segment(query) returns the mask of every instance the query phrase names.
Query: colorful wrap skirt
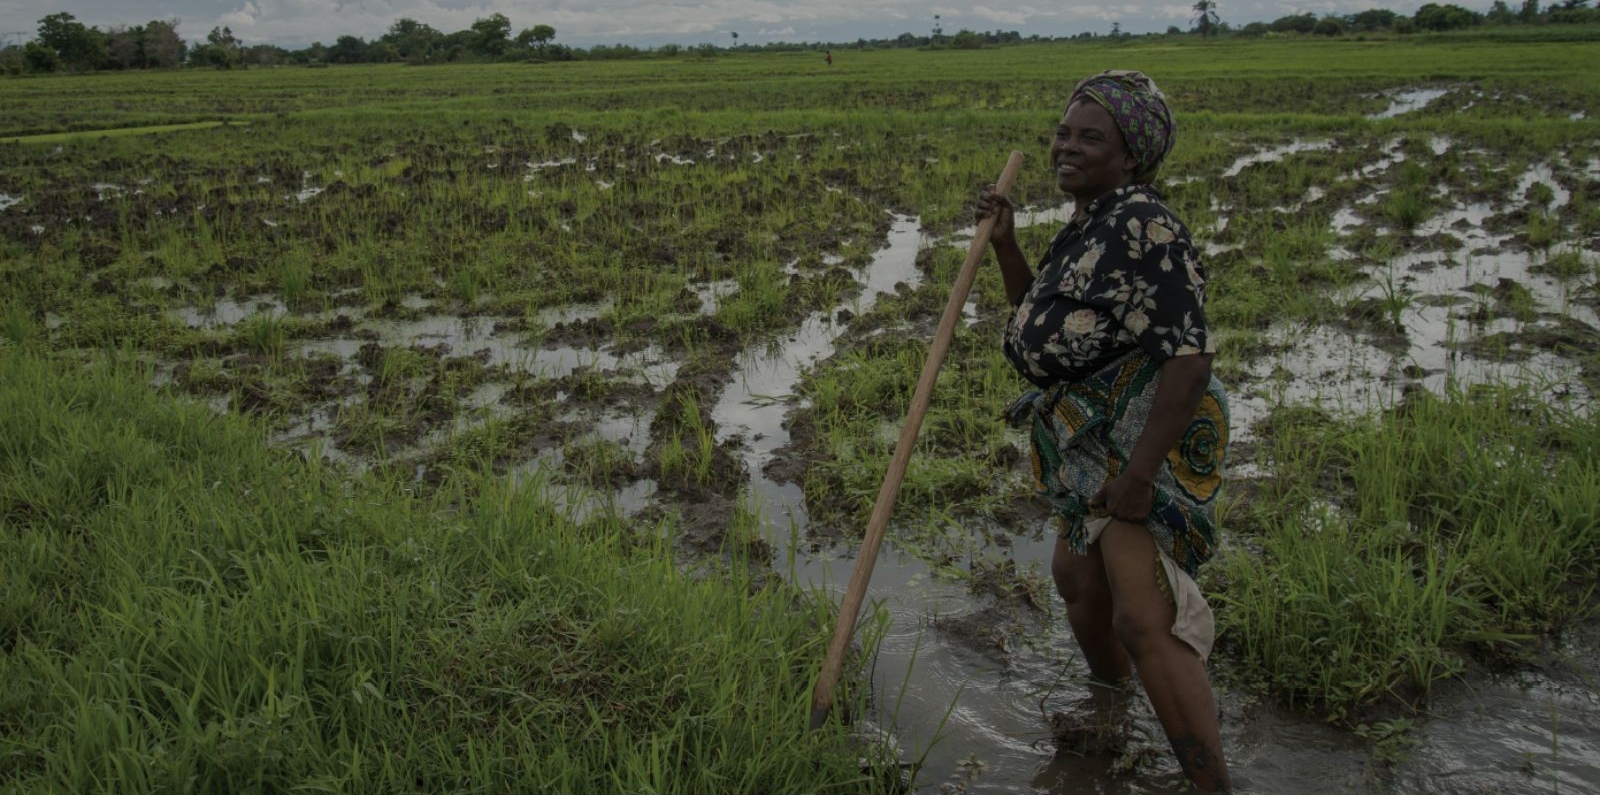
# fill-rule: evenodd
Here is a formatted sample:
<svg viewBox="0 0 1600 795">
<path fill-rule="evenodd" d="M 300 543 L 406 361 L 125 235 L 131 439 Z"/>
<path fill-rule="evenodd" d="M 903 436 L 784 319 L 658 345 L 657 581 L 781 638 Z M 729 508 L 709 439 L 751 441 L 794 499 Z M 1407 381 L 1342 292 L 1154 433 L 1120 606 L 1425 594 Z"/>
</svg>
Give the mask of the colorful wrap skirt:
<svg viewBox="0 0 1600 795">
<path fill-rule="evenodd" d="M 1159 364 L 1137 349 L 1086 379 L 1028 392 L 1006 410 L 1007 419 L 1030 434 L 1032 468 L 1038 490 L 1051 503 L 1062 536 L 1076 554 L 1086 554 L 1090 541 L 1084 520 L 1106 516 L 1103 508 L 1091 509 L 1087 502 L 1112 478 L 1121 472 L 1152 412 L 1162 369 Z M 1179 442 L 1167 455 L 1155 478 L 1155 495 L 1148 526 L 1159 549 L 1191 577 L 1213 553 L 1216 540 L 1214 506 L 1220 488 L 1229 433 L 1229 409 L 1222 384 L 1213 376 L 1197 410 Z"/>
</svg>

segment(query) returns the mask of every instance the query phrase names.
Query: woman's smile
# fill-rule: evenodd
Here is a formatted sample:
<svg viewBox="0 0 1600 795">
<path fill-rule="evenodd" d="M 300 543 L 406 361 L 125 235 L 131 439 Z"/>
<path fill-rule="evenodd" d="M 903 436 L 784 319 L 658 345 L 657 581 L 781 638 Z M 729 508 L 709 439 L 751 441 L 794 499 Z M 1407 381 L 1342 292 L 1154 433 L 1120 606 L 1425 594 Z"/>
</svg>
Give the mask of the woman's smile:
<svg viewBox="0 0 1600 795">
<path fill-rule="evenodd" d="M 1072 196 L 1080 206 L 1129 182 L 1136 165 L 1128 154 L 1120 132 L 1110 114 L 1096 103 L 1079 101 L 1071 104 L 1060 122 L 1051 151 L 1059 188 Z"/>
</svg>

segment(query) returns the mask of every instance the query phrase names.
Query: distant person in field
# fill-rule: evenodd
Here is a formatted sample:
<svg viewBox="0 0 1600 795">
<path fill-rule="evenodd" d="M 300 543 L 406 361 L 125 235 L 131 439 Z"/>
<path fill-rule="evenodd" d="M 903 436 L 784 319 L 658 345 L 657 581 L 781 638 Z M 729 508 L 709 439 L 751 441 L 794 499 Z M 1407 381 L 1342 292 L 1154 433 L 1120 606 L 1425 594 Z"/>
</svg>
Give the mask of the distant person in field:
<svg viewBox="0 0 1600 795">
<path fill-rule="evenodd" d="M 987 188 L 978 199 L 976 217 L 997 219 L 990 239 L 1013 310 L 1003 336 L 1004 354 L 1034 388 L 1007 411 L 1029 434 L 1037 486 L 1051 504 L 1059 532 L 1051 569 L 1075 638 L 1094 678 L 1123 686 L 1136 672 L 1186 775 L 1200 792 L 1230 791 L 1231 783 L 1221 746 L 1217 710 L 1205 665 L 1214 637 L 1213 615 L 1193 578 L 1216 544 L 1213 516 L 1229 434 L 1228 398 L 1211 370 L 1215 341 L 1204 312 L 1206 279 L 1190 234 L 1151 183 L 1174 144 L 1174 119 L 1154 81 L 1137 72 L 1110 71 L 1084 79 L 1071 94 L 1049 150 L 1057 185 L 1073 199 L 1074 211 L 1032 270 L 1016 239 L 1012 203 Z"/>
<path fill-rule="evenodd" d="M 826 52 L 825 59 L 826 63 L 831 66 L 833 59 L 831 54 L 831 50 Z"/>
</svg>

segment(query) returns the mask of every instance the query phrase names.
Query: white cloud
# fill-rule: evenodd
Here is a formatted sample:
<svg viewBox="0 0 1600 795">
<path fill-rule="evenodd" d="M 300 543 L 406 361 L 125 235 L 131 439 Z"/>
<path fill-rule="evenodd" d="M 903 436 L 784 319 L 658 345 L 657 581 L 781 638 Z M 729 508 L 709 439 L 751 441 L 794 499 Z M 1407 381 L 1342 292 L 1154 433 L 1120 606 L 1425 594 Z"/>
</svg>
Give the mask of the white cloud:
<svg viewBox="0 0 1600 795">
<path fill-rule="evenodd" d="M 1023 10 L 1007 11 L 993 9 L 982 5 L 973 7 L 970 11 L 972 15 L 987 21 L 1000 24 L 1018 26 L 1025 25 L 1030 16 L 1028 12 Z"/>
<path fill-rule="evenodd" d="M 253 2 L 246 2 L 244 6 L 222 15 L 218 20 L 220 25 L 229 27 L 234 32 L 236 36 L 250 32 L 261 12 L 259 7 Z"/>
</svg>

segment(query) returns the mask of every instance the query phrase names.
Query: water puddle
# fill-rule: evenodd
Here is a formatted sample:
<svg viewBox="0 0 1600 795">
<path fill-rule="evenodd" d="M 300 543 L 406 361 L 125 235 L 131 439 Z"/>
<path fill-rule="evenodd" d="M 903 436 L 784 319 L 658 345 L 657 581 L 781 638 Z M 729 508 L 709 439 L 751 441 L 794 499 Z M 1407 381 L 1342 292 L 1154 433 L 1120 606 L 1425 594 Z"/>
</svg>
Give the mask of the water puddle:
<svg viewBox="0 0 1600 795">
<path fill-rule="evenodd" d="M 889 233 L 887 246 L 875 255 L 871 264 L 856 276 L 863 281 L 863 290 L 846 306 L 813 313 L 803 320 L 798 330 L 761 353 L 750 354 L 720 398 L 711 415 L 716 424 L 718 444 L 740 436 L 746 443 L 746 463 L 755 480 L 753 487 L 757 494 L 777 487 L 759 474 L 777 449 L 789 441 L 782 424 L 793 391 L 805 368 L 833 354 L 835 343 L 844 330 L 844 324 L 837 320 L 839 308 L 848 308 L 857 314 L 871 310 L 879 298 L 903 283 L 914 287 L 921 283 L 921 275 L 915 266 L 915 255 L 923 240 L 916 218 L 896 217 Z M 800 510 L 798 500 L 788 507 Z"/>
<path fill-rule="evenodd" d="M 699 313 L 708 316 L 714 315 L 721 301 L 736 294 L 739 290 L 737 279 L 727 279 L 693 285 L 691 288 L 701 302 Z"/>
<path fill-rule="evenodd" d="M 1279 161 L 1289 155 L 1303 152 L 1329 150 L 1332 146 L 1332 140 L 1311 140 L 1309 141 L 1296 141 L 1238 158 L 1230 166 L 1224 170 L 1221 176 L 1225 178 L 1234 177 L 1242 173 L 1244 169 L 1252 165 Z"/>
<path fill-rule="evenodd" d="M 1525 203 L 1541 209 L 1554 210 L 1565 206 L 1570 202 L 1571 194 L 1556 178 L 1553 168 L 1547 162 L 1533 165 L 1521 175 L 1513 195 L 1520 203 Z M 1548 195 L 1547 199 L 1529 192 L 1538 185 L 1542 192 Z"/>
<path fill-rule="evenodd" d="M 596 319 L 615 308 L 615 298 L 608 297 L 597 302 L 549 307 L 538 310 L 535 316 L 535 321 L 541 328 L 552 328 Z"/>
<path fill-rule="evenodd" d="M 1397 164 L 1405 160 L 1405 156 L 1401 149 L 1404 142 L 1399 138 L 1394 138 L 1387 142 L 1383 151 L 1383 156 L 1352 172 L 1340 176 L 1340 180 L 1345 181 L 1353 179 L 1360 180 L 1369 179 L 1385 172 Z"/>
<path fill-rule="evenodd" d="M 1401 91 L 1385 95 L 1390 101 L 1390 106 L 1384 110 L 1367 116 L 1372 119 L 1387 119 L 1424 109 L 1431 103 L 1448 93 L 1448 89 L 1422 88 Z"/>
<path fill-rule="evenodd" d="M 1278 353 L 1248 362 L 1248 387 L 1230 395 L 1238 440 L 1251 439 L 1253 425 L 1279 404 L 1313 404 L 1338 413 L 1363 414 L 1394 407 L 1412 383 L 1439 394 L 1477 384 L 1510 382 L 1534 385 L 1551 401 L 1584 411 L 1593 399 L 1568 358 L 1516 341 L 1559 332 L 1574 325 L 1600 335 L 1600 313 L 1580 300 L 1583 287 L 1539 271 L 1540 265 L 1570 249 L 1556 248 L 1543 254 L 1518 250 L 1509 237 L 1491 234 L 1484 228 L 1493 211 L 1488 204 L 1456 205 L 1421 224 L 1415 235 L 1421 240 L 1447 234 L 1462 243 L 1454 252 L 1426 251 L 1405 254 L 1369 272 L 1369 281 L 1355 292 L 1339 298 L 1348 307 L 1364 301 L 1380 326 L 1399 324 L 1404 336 L 1340 325 L 1283 324 L 1268 330 L 1267 341 Z M 1341 231 L 1364 223 L 1346 207 L 1335 214 L 1333 227 Z M 1523 177 L 1514 192 L 1519 198 L 1548 168 Z M 1478 346 L 1473 341 L 1486 338 L 1506 340 L 1504 345 Z"/>
<path fill-rule="evenodd" d="M 301 187 L 296 193 L 292 194 L 293 198 L 298 202 L 303 203 L 319 195 L 324 191 L 323 187 L 318 186 L 311 184 L 315 176 L 309 171 L 303 171 L 301 177 Z"/>
<path fill-rule="evenodd" d="M 611 515 L 632 516 L 649 507 L 657 491 L 656 482 L 647 479 L 635 480 L 615 489 L 599 490 L 585 485 L 565 482 L 569 464 L 561 448 L 554 448 L 511 470 L 507 476 L 514 482 L 531 485 L 542 491 L 551 505 L 575 523 L 583 523 L 598 517 Z"/>
<path fill-rule="evenodd" d="M 555 160 L 544 161 L 536 163 L 530 161 L 526 166 L 527 174 L 526 172 L 523 177 L 524 182 L 529 182 L 535 179 L 537 172 L 544 170 L 561 167 L 569 165 L 574 165 L 578 162 L 576 158 L 572 157 L 568 157 Z"/>
<path fill-rule="evenodd" d="M 681 363 L 671 360 L 657 345 L 621 354 L 605 347 L 595 349 L 561 345 L 536 346 L 528 332 L 503 330 L 497 317 L 437 315 L 408 320 L 362 320 L 356 323 L 352 335 L 305 342 L 298 347 L 302 356 L 321 354 L 347 359 L 354 358 L 365 345 L 375 341 L 386 346 L 440 348 L 445 355 L 476 358 L 487 366 L 515 373 L 550 379 L 562 378 L 584 369 L 612 373 L 625 380 L 633 379 L 657 386 L 672 382 Z M 566 311 L 579 318 L 585 310 L 551 310 L 551 317 L 560 317 Z"/>
<path fill-rule="evenodd" d="M 274 296 L 258 296 L 246 298 L 221 298 L 209 307 L 182 307 L 171 311 L 172 316 L 190 328 L 199 328 L 212 330 L 236 326 L 247 318 L 255 316 L 282 318 L 288 314 L 288 309 L 281 299 Z"/>
<path fill-rule="evenodd" d="M 603 406 L 597 411 L 582 409 L 565 414 L 561 417 L 562 421 L 586 428 L 588 437 L 615 445 L 637 456 L 643 455 L 649 446 L 651 419 L 649 413 L 633 412 L 617 406 Z"/>
</svg>

